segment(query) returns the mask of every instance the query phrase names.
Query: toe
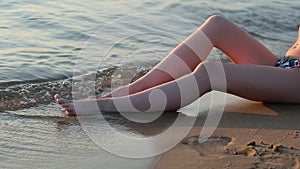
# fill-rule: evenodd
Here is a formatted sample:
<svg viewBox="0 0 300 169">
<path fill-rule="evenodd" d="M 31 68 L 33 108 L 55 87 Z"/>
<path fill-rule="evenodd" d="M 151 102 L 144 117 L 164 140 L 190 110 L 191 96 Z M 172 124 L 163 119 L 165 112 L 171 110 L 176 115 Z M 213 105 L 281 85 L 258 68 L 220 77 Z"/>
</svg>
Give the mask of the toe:
<svg viewBox="0 0 300 169">
<path fill-rule="evenodd" d="M 55 101 L 59 104 L 63 104 L 63 100 L 61 96 L 58 94 L 57 93 L 54 97 Z"/>
<path fill-rule="evenodd" d="M 55 94 L 54 97 L 55 100 L 63 98 L 58 94 Z"/>
</svg>

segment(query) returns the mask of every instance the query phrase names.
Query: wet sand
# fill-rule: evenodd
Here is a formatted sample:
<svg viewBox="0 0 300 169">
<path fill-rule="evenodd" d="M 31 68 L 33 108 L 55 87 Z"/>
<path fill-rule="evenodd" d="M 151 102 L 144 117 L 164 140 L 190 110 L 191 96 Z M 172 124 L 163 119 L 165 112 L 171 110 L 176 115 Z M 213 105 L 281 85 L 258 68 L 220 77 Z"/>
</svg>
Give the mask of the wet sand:
<svg viewBox="0 0 300 169">
<path fill-rule="evenodd" d="M 162 155 L 156 165 L 155 169 L 207 169 L 219 168 L 238 169 L 255 168 L 280 169 L 287 168 L 292 169 L 296 169 L 300 168 L 300 121 L 299 105 L 263 104 L 264 103 L 250 101 L 229 95 L 226 102 L 225 111 L 218 127 L 210 138 L 203 143 L 199 143 L 198 140 L 205 118 L 201 116 L 197 117 L 196 124 L 186 138 L 181 141 L 177 146 Z M 201 108 L 205 111 L 205 106 Z"/>
</svg>

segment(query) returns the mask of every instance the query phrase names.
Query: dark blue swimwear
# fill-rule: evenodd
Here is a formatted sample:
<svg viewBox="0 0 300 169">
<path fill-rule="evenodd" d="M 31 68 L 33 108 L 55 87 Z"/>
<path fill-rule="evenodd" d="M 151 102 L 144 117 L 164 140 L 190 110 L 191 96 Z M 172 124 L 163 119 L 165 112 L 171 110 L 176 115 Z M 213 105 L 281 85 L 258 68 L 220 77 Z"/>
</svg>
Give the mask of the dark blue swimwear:
<svg viewBox="0 0 300 169">
<path fill-rule="evenodd" d="M 296 68 L 300 68 L 300 60 L 292 57 L 287 57 L 285 56 L 280 59 L 278 61 L 276 65 L 276 67 L 279 67 L 287 69 Z"/>
</svg>

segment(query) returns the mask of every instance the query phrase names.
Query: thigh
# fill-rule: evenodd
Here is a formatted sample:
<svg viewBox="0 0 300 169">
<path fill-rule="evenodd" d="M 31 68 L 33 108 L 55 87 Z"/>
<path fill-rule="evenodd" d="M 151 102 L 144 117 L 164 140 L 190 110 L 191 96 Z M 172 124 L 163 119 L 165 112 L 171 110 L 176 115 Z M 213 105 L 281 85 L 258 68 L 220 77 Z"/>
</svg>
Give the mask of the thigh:
<svg viewBox="0 0 300 169">
<path fill-rule="evenodd" d="M 286 69 L 268 66 L 254 65 L 228 64 L 223 64 L 226 76 L 227 92 L 236 95 L 252 100 L 265 102 L 286 103 L 300 103 L 300 69 Z"/>
<path fill-rule="evenodd" d="M 258 41 L 251 36 L 245 31 L 235 24 L 231 22 L 226 19 L 219 16 L 213 16 L 208 19 L 205 24 L 203 24 L 200 28 L 208 37 L 211 40 L 215 47 L 219 48 L 222 51 L 235 63 L 242 64 L 251 64 L 266 65 L 270 65 L 274 66 L 276 64 L 277 58 L 274 54 Z"/>
</svg>

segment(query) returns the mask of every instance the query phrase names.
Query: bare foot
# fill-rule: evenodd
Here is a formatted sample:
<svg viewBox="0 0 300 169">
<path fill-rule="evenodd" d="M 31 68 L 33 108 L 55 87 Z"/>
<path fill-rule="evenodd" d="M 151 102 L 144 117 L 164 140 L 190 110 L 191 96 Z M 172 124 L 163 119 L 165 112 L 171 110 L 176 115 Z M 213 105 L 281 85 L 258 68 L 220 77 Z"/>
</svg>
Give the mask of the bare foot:
<svg viewBox="0 0 300 169">
<path fill-rule="evenodd" d="M 62 98 L 59 94 L 56 94 L 55 96 L 54 94 L 54 98 L 56 102 L 57 103 L 63 107 L 66 113 L 66 115 L 75 116 L 76 114 L 73 101 L 74 100 L 70 100 Z"/>
<path fill-rule="evenodd" d="M 83 100 L 79 100 L 73 101 L 75 100 L 70 100 L 63 98 L 58 94 L 57 93 L 54 97 L 55 101 L 63 107 L 66 112 L 66 115 L 72 116 L 83 115 L 95 115 L 100 113 L 100 108 L 98 104 L 99 98 L 92 98 Z M 76 110 L 75 107 L 75 103 L 76 105 Z"/>
</svg>

